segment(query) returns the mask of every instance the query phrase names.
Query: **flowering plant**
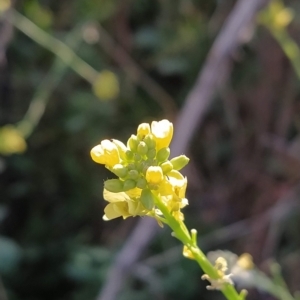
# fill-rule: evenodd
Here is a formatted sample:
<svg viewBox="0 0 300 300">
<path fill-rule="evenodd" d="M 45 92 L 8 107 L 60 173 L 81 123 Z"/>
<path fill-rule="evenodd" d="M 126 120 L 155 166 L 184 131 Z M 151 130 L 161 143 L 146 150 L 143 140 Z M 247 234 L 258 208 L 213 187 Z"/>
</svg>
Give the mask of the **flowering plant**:
<svg viewBox="0 0 300 300">
<path fill-rule="evenodd" d="M 187 185 L 187 179 L 179 172 L 190 161 L 184 154 L 169 160 L 170 152 L 169 146 L 173 135 L 173 124 L 167 120 L 152 121 L 151 125 L 145 122 L 138 126 L 136 135 L 131 135 L 126 145 L 117 140 L 104 140 L 91 150 L 91 157 L 95 162 L 103 165 L 118 177 L 114 179 L 109 179 L 104 182 L 104 198 L 108 203 L 104 210 L 104 220 L 109 220 L 121 217 L 125 218 L 139 216 L 147 216 L 155 218 L 161 227 L 166 223 L 173 231 L 173 235 L 183 243 L 183 255 L 187 258 L 196 260 L 205 273 L 201 278 L 210 282 L 208 290 L 220 290 L 228 300 L 244 300 L 248 291 L 242 290 L 239 294 L 234 286 L 233 281 L 237 278 L 263 278 L 261 273 L 256 272 L 249 254 L 243 255 L 239 258 L 233 253 L 221 251 L 210 252 L 206 257 L 197 244 L 197 231 L 193 229 L 189 231 L 184 222 L 184 216 L 181 210 L 189 203 L 185 196 Z M 294 299 L 286 297 L 287 293 L 282 293 L 281 289 L 279 295 L 285 295 L 285 298 L 278 299 Z M 252 279 L 252 285 L 256 285 Z"/>
</svg>

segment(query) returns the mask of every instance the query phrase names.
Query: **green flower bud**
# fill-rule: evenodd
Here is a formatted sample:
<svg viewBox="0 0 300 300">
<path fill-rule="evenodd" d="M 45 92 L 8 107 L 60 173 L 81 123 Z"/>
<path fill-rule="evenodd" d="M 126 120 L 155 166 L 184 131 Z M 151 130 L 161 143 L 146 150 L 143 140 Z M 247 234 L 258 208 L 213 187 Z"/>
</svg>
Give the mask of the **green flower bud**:
<svg viewBox="0 0 300 300">
<path fill-rule="evenodd" d="M 128 178 L 135 180 L 137 180 L 139 177 L 139 172 L 136 170 L 130 170 L 128 173 Z"/>
<path fill-rule="evenodd" d="M 170 172 L 173 168 L 173 166 L 170 161 L 167 161 L 163 163 L 159 166 L 161 167 L 164 174 L 166 174 Z"/>
<path fill-rule="evenodd" d="M 147 156 L 149 159 L 154 159 L 156 155 L 156 150 L 154 149 L 150 149 L 149 151 L 148 149 Z"/>
<path fill-rule="evenodd" d="M 128 150 L 126 152 L 126 156 L 127 160 L 132 160 L 133 159 L 134 153 L 132 151 Z"/>
<path fill-rule="evenodd" d="M 120 164 L 116 164 L 112 169 L 112 172 L 119 177 L 124 177 L 126 176 L 128 172 L 128 168 L 127 168 Z"/>
<path fill-rule="evenodd" d="M 141 141 L 138 145 L 137 147 L 137 151 L 140 155 L 144 155 L 147 154 L 148 150 L 148 147 L 145 142 Z"/>
<path fill-rule="evenodd" d="M 143 189 L 140 199 L 143 206 L 148 210 L 152 210 L 154 206 L 154 197 L 150 190 L 148 189 Z"/>
<path fill-rule="evenodd" d="M 180 156 L 174 158 L 170 160 L 171 164 L 173 165 L 173 169 L 176 170 L 180 170 L 188 164 L 189 160 L 189 158 L 184 155 L 180 155 Z"/>
<path fill-rule="evenodd" d="M 134 153 L 134 158 L 133 156 L 134 161 L 138 162 L 139 161 L 142 159 L 141 155 L 137 153 Z"/>
<path fill-rule="evenodd" d="M 140 188 L 141 189 L 145 189 L 147 185 L 147 183 L 146 179 L 142 178 L 139 178 L 137 182 L 136 187 Z"/>
<path fill-rule="evenodd" d="M 151 135 L 147 135 L 144 139 L 143 141 L 145 142 L 149 149 L 154 149 L 156 145 L 156 143 L 154 139 L 153 139 Z"/>
<path fill-rule="evenodd" d="M 135 181 L 131 179 L 126 179 L 128 180 L 125 180 L 123 187 L 123 191 L 127 191 L 132 189 L 136 187 L 136 183 Z"/>
<path fill-rule="evenodd" d="M 168 147 L 163 147 L 165 148 L 161 148 L 157 153 L 156 157 L 158 161 L 159 162 L 163 162 L 167 160 L 169 158 L 170 154 L 170 148 Z"/>
<path fill-rule="evenodd" d="M 127 167 L 128 167 L 128 170 L 136 170 L 136 167 L 134 163 L 130 163 Z"/>
<path fill-rule="evenodd" d="M 132 136 L 128 139 L 127 144 L 127 146 L 131 151 L 136 152 L 137 150 L 138 143 L 138 139 L 137 136 L 133 135 L 130 135 Z"/>
<path fill-rule="evenodd" d="M 109 191 L 114 193 L 118 193 L 123 191 L 123 181 L 122 181 L 118 179 L 109 179 L 111 180 L 106 180 L 104 183 L 104 188 Z"/>
</svg>

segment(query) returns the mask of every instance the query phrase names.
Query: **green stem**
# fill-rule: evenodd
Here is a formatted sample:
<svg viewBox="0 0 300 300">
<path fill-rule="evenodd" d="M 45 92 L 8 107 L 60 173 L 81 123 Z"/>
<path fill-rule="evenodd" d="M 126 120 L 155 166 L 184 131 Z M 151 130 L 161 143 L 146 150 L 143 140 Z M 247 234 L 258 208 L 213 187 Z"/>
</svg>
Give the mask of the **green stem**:
<svg viewBox="0 0 300 300">
<path fill-rule="evenodd" d="M 180 221 L 173 217 L 173 216 L 163 202 L 158 196 L 154 196 L 155 198 L 155 203 L 158 208 L 161 211 L 168 223 L 168 224 L 173 231 L 175 236 L 186 246 L 187 246 L 192 253 L 195 259 L 204 272 L 212 279 L 216 279 L 221 278 L 217 271 L 204 254 L 198 246 L 193 240 L 184 222 Z M 224 286 L 221 291 L 227 299 L 232 300 L 241 300 L 245 298 L 238 293 L 232 284 L 224 283 Z"/>
<path fill-rule="evenodd" d="M 58 57 L 54 62 L 49 71 L 45 77 L 41 82 L 37 88 L 28 108 L 28 109 L 23 118 L 17 123 L 17 127 L 24 137 L 27 138 L 29 137 L 39 122 L 43 115 L 48 101 L 51 95 L 55 89 L 59 84 L 66 73 L 68 69 L 68 65 L 64 64 Z M 68 36 L 65 42 L 75 48 L 77 48 L 80 43 L 82 39 L 82 26 L 77 26 Z"/>
<path fill-rule="evenodd" d="M 70 48 L 62 42 L 41 29 L 28 19 L 14 9 L 10 9 L 5 16 L 8 20 L 10 22 L 17 28 L 32 39 L 37 43 L 46 48 L 58 57 L 67 65 L 80 75 L 82 77 L 92 84 L 98 76 L 98 72 L 92 67 L 82 59 Z"/>
</svg>

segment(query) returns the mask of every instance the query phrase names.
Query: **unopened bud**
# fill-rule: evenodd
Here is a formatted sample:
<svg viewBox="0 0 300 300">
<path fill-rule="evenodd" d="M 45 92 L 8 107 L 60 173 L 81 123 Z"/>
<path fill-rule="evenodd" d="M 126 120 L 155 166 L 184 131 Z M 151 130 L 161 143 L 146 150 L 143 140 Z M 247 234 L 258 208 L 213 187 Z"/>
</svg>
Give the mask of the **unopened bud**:
<svg viewBox="0 0 300 300">
<path fill-rule="evenodd" d="M 132 160 L 134 156 L 134 153 L 132 151 L 128 150 L 126 152 L 126 156 L 127 160 Z"/>
<path fill-rule="evenodd" d="M 106 180 L 104 183 L 104 188 L 109 191 L 114 193 L 118 193 L 123 191 L 123 182 L 121 180 L 117 179 L 109 179 L 111 180 Z"/>
<path fill-rule="evenodd" d="M 154 148 L 149 150 L 148 149 L 147 156 L 149 159 L 154 159 L 156 156 L 156 151 Z"/>
<path fill-rule="evenodd" d="M 164 174 L 166 174 L 170 172 L 173 168 L 173 166 L 170 161 L 167 161 L 160 165 L 161 169 L 162 168 Z"/>
<path fill-rule="evenodd" d="M 141 141 L 138 145 L 137 147 L 137 151 L 140 155 L 144 155 L 147 154 L 148 150 L 148 147 L 145 142 Z"/>
<path fill-rule="evenodd" d="M 147 183 L 146 179 L 142 178 L 139 178 L 137 182 L 136 187 L 141 189 L 145 189 L 147 185 Z"/>
<path fill-rule="evenodd" d="M 158 162 L 163 162 L 167 160 L 169 158 L 170 154 L 170 149 L 169 147 L 165 147 L 161 149 L 157 152 L 157 153 L 156 157 Z"/>
<path fill-rule="evenodd" d="M 121 164 L 117 164 L 112 168 L 112 172 L 119 177 L 121 177 L 121 178 L 126 176 L 128 172 L 128 169 L 122 165 Z"/>
<path fill-rule="evenodd" d="M 128 139 L 127 144 L 128 147 L 131 151 L 135 152 L 137 151 L 138 141 L 137 136 L 133 135 L 130 135 L 132 136 Z"/>
<path fill-rule="evenodd" d="M 143 141 L 146 143 L 149 149 L 154 149 L 156 145 L 156 143 L 152 136 L 151 135 L 147 135 L 144 139 Z"/>
<path fill-rule="evenodd" d="M 139 178 L 139 174 L 137 170 L 130 170 L 128 173 L 128 178 L 135 180 Z"/>
<path fill-rule="evenodd" d="M 171 164 L 172 162 L 173 168 L 173 169 L 178 170 L 180 170 L 188 164 L 189 160 L 189 158 L 184 155 L 179 155 L 181 156 L 178 156 L 170 160 Z"/>
<path fill-rule="evenodd" d="M 128 180 L 125 180 L 123 187 L 123 191 L 127 191 L 132 189 L 136 187 L 136 183 L 135 181 L 131 179 L 126 179 Z"/>
<path fill-rule="evenodd" d="M 140 199 L 143 206 L 148 210 L 152 210 L 154 206 L 154 197 L 152 193 L 149 189 L 143 189 Z"/>
</svg>

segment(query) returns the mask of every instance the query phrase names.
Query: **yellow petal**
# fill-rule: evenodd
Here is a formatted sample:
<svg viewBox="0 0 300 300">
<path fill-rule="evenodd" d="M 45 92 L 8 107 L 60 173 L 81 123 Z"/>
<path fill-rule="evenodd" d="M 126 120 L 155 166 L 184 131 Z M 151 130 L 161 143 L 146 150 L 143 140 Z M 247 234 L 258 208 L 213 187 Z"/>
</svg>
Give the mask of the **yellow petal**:
<svg viewBox="0 0 300 300">
<path fill-rule="evenodd" d="M 156 166 L 151 166 L 147 169 L 146 174 L 146 178 L 147 182 L 153 184 L 157 184 L 163 181 L 164 177 L 163 172 L 161 168 L 162 167 Z"/>
<path fill-rule="evenodd" d="M 112 203 L 121 202 L 129 201 L 130 199 L 130 198 L 125 192 L 115 193 L 109 191 L 105 189 L 104 188 L 103 195 L 104 199 L 107 201 Z"/>
<path fill-rule="evenodd" d="M 105 208 L 104 210 L 105 214 L 103 218 L 106 220 L 109 220 L 117 218 L 123 215 L 119 212 L 115 210 L 115 207 L 113 203 L 109 203 Z"/>
<path fill-rule="evenodd" d="M 151 124 L 151 131 L 155 141 L 156 141 L 156 146 L 157 150 L 162 149 L 160 148 L 168 147 L 172 139 L 173 135 L 173 124 L 167 120 L 165 119 L 159 122 L 155 121 L 154 120 Z"/>
</svg>

